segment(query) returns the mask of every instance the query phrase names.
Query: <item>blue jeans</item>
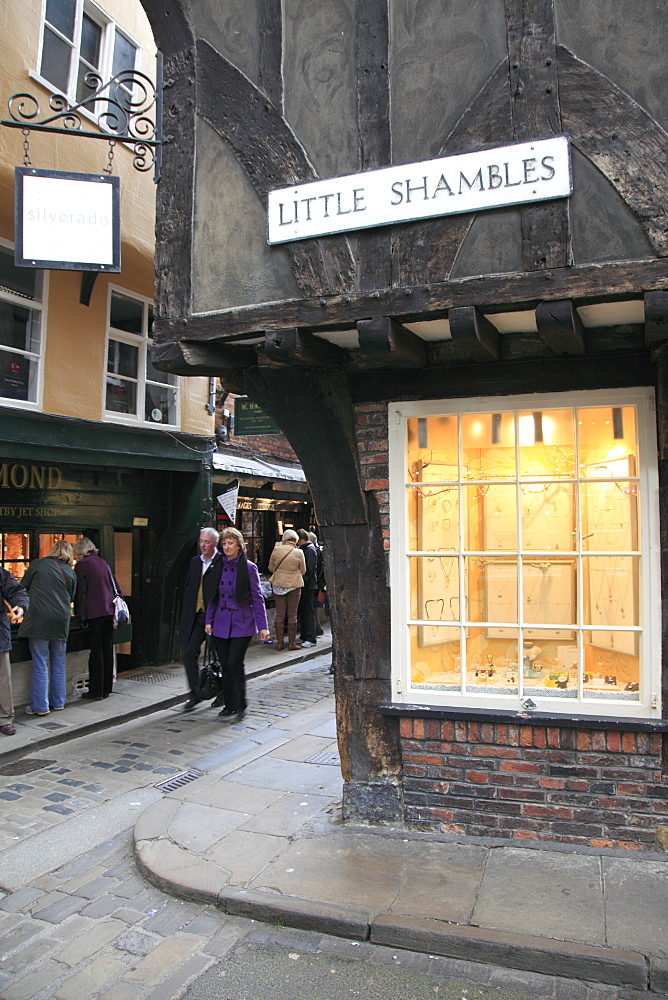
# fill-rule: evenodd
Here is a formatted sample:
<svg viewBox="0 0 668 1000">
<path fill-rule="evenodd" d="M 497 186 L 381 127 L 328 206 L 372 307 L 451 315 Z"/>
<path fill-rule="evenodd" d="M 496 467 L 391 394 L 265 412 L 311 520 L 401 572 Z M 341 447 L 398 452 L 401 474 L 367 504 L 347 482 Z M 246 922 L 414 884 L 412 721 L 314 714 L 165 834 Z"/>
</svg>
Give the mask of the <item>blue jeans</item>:
<svg viewBox="0 0 668 1000">
<path fill-rule="evenodd" d="M 66 698 L 66 641 L 37 638 L 29 638 L 28 642 L 33 664 L 30 691 L 30 702 L 35 712 L 47 711 L 49 707 L 58 708 L 64 707 Z"/>
</svg>

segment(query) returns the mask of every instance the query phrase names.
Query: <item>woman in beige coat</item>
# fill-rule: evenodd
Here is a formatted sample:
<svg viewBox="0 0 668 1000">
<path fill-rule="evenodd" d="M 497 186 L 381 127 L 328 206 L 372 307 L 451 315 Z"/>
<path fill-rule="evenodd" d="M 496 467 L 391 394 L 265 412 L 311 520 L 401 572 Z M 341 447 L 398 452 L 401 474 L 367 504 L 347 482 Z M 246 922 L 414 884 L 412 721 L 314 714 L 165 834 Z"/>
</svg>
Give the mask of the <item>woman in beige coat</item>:
<svg viewBox="0 0 668 1000">
<path fill-rule="evenodd" d="M 293 651 L 302 647 L 296 640 L 297 626 L 297 610 L 303 585 L 303 576 L 306 571 L 305 560 L 301 549 L 297 547 L 298 536 L 295 531 L 289 529 L 284 532 L 281 542 L 276 544 L 269 561 L 270 579 L 273 591 L 276 611 L 275 626 L 277 645 L 279 651 L 284 649 L 285 621 L 287 614 L 288 649 Z"/>
</svg>

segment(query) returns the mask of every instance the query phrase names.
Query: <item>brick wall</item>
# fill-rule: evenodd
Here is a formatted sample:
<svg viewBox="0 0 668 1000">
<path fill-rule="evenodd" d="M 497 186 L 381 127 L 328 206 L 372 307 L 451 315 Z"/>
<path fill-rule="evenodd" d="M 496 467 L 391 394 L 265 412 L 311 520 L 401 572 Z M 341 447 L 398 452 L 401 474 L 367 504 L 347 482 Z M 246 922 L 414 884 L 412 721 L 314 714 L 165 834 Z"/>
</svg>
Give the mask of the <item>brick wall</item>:
<svg viewBox="0 0 668 1000">
<path fill-rule="evenodd" d="M 662 734 L 600 729 L 587 730 L 548 725 L 526 725 L 406 718 L 400 719 L 406 821 L 456 834 L 541 841 L 640 851 L 656 849 L 657 827 L 668 825 L 668 785 L 662 779 Z"/>
<path fill-rule="evenodd" d="M 388 551 L 390 546 L 389 534 L 389 480 L 388 457 L 388 415 L 387 404 L 359 404 L 355 409 L 355 433 L 364 491 L 374 493 L 378 503 L 384 547 Z"/>
</svg>

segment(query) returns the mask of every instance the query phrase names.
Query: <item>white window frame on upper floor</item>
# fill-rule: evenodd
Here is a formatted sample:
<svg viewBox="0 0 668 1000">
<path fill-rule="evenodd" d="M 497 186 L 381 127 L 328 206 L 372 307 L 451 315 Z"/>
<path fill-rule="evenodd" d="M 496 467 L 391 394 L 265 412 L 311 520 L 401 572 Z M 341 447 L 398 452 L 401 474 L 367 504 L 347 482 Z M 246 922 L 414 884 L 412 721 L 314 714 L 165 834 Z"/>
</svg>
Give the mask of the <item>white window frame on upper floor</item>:
<svg viewBox="0 0 668 1000">
<path fill-rule="evenodd" d="M 459 423 L 459 455 L 463 457 L 461 420 L 468 415 L 524 410 L 531 413 L 551 408 L 635 406 L 637 414 L 638 469 L 635 478 L 639 486 L 640 561 L 638 626 L 634 627 L 640 642 L 640 692 L 635 702 L 602 697 L 600 701 L 578 696 L 560 699 L 546 691 L 540 697 L 531 692 L 532 709 L 556 715 L 563 714 L 594 718 L 598 715 L 643 718 L 661 718 L 661 645 L 662 617 L 658 488 L 658 456 L 654 390 L 643 386 L 637 388 L 389 403 L 389 432 L 390 516 L 391 537 L 390 558 L 392 625 L 392 700 L 398 704 L 515 712 L 526 712 L 521 685 L 517 685 L 517 693 L 479 690 L 467 680 L 465 658 L 461 655 L 461 690 L 454 682 L 426 684 L 413 681 L 411 654 L 411 632 L 434 623 L 415 619 L 411 610 L 411 560 L 431 557 L 429 552 L 412 552 L 409 520 L 411 491 L 419 490 L 421 480 L 412 480 L 408 466 L 408 421 L 423 418 L 456 416 Z M 452 632 L 457 629 L 459 653 L 475 629 L 490 627 L 488 622 L 479 627 L 464 611 L 453 617 L 454 625 L 444 630 L 445 642 L 452 644 Z M 477 484 L 467 477 L 460 458 L 459 480 L 452 470 L 446 477 L 453 481 L 431 487 L 461 498 L 463 512 L 468 489 Z M 466 534 L 463 517 L 459 522 L 459 546 L 443 554 L 454 558 L 458 565 L 459 593 L 467 593 L 465 584 Z M 584 636 L 588 630 L 585 617 L 574 620 L 575 631 Z M 567 556 L 582 561 L 582 541 Z M 572 482 L 579 483 L 582 476 L 576 468 Z M 589 537 L 578 531 L 580 539 Z"/>
<path fill-rule="evenodd" d="M 120 286 L 110 284 L 108 288 L 107 311 L 107 325 L 105 343 L 104 368 L 104 376 L 102 380 L 102 399 L 103 421 L 170 431 L 180 428 L 180 380 L 178 376 L 164 375 L 165 381 L 148 378 L 146 368 L 150 350 L 153 343 L 151 336 L 149 314 L 153 306 L 153 300 Z M 111 325 L 112 300 L 114 295 L 133 301 L 142 306 L 142 335 L 121 330 Z M 169 423 L 145 418 L 145 406 L 147 387 L 159 388 L 164 387 L 174 391 L 174 421 Z M 107 409 L 107 379 L 130 383 L 137 385 L 135 413 L 124 413 Z M 135 376 L 109 371 L 109 350 L 111 341 L 136 348 L 138 361 Z"/>
<path fill-rule="evenodd" d="M 42 406 L 44 382 L 44 366 L 47 325 L 47 313 L 49 282 L 49 271 L 36 268 L 31 270 L 41 272 L 42 283 L 40 299 L 30 299 L 4 288 L 0 288 L 0 299 L 40 313 L 40 343 L 38 352 L 17 349 L 0 345 L 0 353 L 14 354 L 18 357 L 31 358 L 37 365 L 35 400 L 22 400 L 0 395 L 0 406 L 30 410 L 41 410 Z M 14 247 L 11 242 L 0 238 L 0 248 L 13 256 Z"/>
<path fill-rule="evenodd" d="M 98 72 L 104 84 L 111 78 L 116 38 L 116 32 L 135 48 L 135 61 L 133 66 L 123 68 L 141 70 L 142 48 L 137 40 L 100 7 L 91 0 L 73 0 L 75 7 L 73 38 L 69 38 L 46 20 L 47 0 L 43 0 L 39 44 L 36 70 L 30 72 L 30 76 L 50 91 L 64 95 L 72 105 L 77 103 L 77 88 L 81 49 L 82 27 L 84 14 L 100 27 L 102 33 Z M 41 73 L 45 36 L 45 32 L 51 32 L 63 45 L 67 45 L 73 53 L 70 64 L 67 83 L 65 87 L 60 86 Z M 105 108 L 104 100 L 96 103 L 94 114 L 92 108 L 81 109 L 94 120 Z M 92 89 L 86 96 L 92 95 Z"/>
</svg>

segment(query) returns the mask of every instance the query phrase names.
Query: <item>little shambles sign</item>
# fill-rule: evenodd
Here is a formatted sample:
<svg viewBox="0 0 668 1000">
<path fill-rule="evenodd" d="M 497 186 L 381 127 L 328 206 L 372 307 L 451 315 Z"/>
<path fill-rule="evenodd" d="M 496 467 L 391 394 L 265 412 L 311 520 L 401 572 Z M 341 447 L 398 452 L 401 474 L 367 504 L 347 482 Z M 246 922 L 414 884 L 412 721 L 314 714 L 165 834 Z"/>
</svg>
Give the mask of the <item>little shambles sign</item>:
<svg viewBox="0 0 668 1000">
<path fill-rule="evenodd" d="M 19 266 L 117 272 L 121 270 L 120 247 L 120 181 L 119 177 L 62 172 L 22 167 L 15 169 L 15 263 Z"/>
<path fill-rule="evenodd" d="M 268 194 L 267 213 L 268 244 L 274 244 L 342 232 L 421 219 L 565 197 L 573 193 L 569 136 L 560 136 L 447 156 L 415 163 L 398 165 L 271 190 Z"/>
</svg>

